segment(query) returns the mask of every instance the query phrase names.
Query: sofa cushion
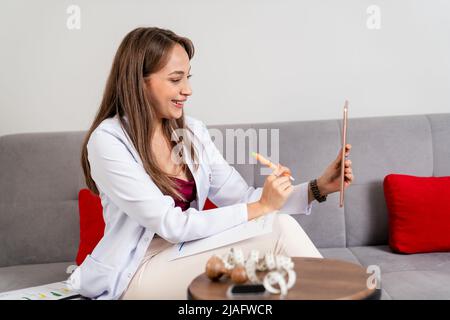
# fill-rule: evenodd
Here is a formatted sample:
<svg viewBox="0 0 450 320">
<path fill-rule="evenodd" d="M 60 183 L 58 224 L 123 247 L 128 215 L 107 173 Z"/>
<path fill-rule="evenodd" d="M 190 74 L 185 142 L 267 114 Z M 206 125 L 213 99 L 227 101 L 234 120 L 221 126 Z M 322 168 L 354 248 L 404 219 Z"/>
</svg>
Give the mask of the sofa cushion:
<svg viewBox="0 0 450 320">
<path fill-rule="evenodd" d="M 37 264 L 13 266 L 0 268 L 0 292 L 10 291 L 52 283 L 66 280 L 70 276 L 66 271 L 68 267 L 75 264 L 75 262 L 61 262 L 59 263 Z"/>
<path fill-rule="evenodd" d="M 395 300 L 399 299 L 404 300 L 450 300 L 450 286 L 444 284 L 450 284 L 450 272 L 442 270 L 442 271 L 417 270 L 415 271 L 406 271 L 383 273 L 382 276 L 382 287 L 388 294 L 391 298 Z"/>
<path fill-rule="evenodd" d="M 389 214 L 389 244 L 394 251 L 404 253 L 412 253 L 442 251 L 450 251 L 450 177 L 420 177 L 396 174 L 390 174 L 385 177 L 384 182 L 384 191 Z"/>
<path fill-rule="evenodd" d="M 382 273 L 406 271 L 429 270 L 442 271 L 446 271 L 450 273 L 450 252 L 446 252 L 426 253 L 409 255 L 399 254 L 392 251 L 386 244 L 385 246 L 376 246 L 350 247 L 349 249 L 362 265 L 378 265 L 380 268 Z"/>
<path fill-rule="evenodd" d="M 353 263 L 360 264 L 356 257 L 353 254 L 348 248 L 320 248 L 319 251 L 322 255 L 324 258 L 342 260 L 347 261 Z"/>
<path fill-rule="evenodd" d="M 351 247 L 350 250 L 363 266 L 376 265 L 380 267 L 381 275 L 381 287 L 391 299 L 450 299 L 450 287 L 442 284 L 446 283 L 450 283 L 450 253 L 445 252 L 429 253 L 407 255 L 395 253 L 387 246 L 366 246 L 362 247 Z"/>
</svg>

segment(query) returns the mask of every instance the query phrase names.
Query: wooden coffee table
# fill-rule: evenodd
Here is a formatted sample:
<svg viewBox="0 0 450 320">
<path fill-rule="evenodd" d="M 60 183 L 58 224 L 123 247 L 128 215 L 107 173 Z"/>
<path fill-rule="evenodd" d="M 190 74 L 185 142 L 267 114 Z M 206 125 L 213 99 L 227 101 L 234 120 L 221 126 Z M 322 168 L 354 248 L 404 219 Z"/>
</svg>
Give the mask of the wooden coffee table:
<svg viewBox="0 0 450 320">
<path fill-rule="evenodd" d="M 372 289 L 367 287 L 367 280 L 372 274 L 366 272 L 366 269 L 356 264 L 344 261 L 331 259 L 293 257 L 297 279 L 296 284 L 292 287 L 284 298 L 288 300 L 302 300 L 359 299 L 379 299 L 380 294 L 380 290 L 375 288 Z M 223 300 L 228 299 L 235 300 L 250 299 L 273 300 L 280 300 L 280 295 L 271 294 L 259 295 L 231 296 L 227 293 L 232 283 L 228 277 L 224 277 L 218 281 L 211 281 L 203 272 L 193 280 L 188 288 L 188 299 L 199 300 Z M 261 272 L 261 278 L 265 274 Z"/>
</svg>

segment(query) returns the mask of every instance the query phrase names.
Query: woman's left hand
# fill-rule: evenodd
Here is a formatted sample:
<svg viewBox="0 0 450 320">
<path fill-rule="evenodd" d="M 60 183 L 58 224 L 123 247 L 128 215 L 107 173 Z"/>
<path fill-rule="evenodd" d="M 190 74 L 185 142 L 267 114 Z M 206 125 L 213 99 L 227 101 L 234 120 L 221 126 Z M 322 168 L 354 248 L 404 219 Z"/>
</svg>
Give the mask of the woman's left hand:
<svg viewBox="0 0 450 320">
<path fill-rule="evenodd" d="M 317 185 L 321 194 L 325 195 L 336 192 L 340 190 L 341 165 L 342 157 L 342 149 L 341 149 L 336 159 L 327 167 L 323 173 L 317 180 Z M 352 163 L 350 159 L 345 159 L 344 184 L 344 189 L 351 185 L 354 179 L 352 168 Z M 346 157 L 348 157 L 350 153 L 351 145 L 346 143 Z"/>
</svg>

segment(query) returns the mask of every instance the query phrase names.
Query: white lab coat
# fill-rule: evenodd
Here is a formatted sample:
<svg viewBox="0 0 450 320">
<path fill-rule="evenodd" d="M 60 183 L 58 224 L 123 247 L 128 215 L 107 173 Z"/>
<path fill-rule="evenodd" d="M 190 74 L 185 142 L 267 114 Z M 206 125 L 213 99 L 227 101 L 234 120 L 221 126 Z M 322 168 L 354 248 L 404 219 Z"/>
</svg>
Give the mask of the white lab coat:
<svg viewBox="0 0 450 320">
<path fill-rule="evenodd" d="M 143 168 L 141 159 L 121 126 L 117 116 L 104 120 L 93 132 L 87 145 L 92 177 L 100 193 L 105 223 L 104 235 L 93 251 L 69 278 L 68 283 L 83 296 L 95 299 L 118 299 L 125 290 L 138 267 L 153 237 L 157 234 L 168 241 L 175 243 L 207 237 L 247 221 L 247 203 L 256 201 L 261 198 L 262 189 L 249 186 L 239 173 L 227 163 L 210 138 L 207 128 L 202 122 L 191 117 L 186 116 L 186 124 L 198 139 L 194 141 L 200 161 L 196 172 L 189 157 L 190 153 L 184 146 L 184 153 L 188 158 L 188 165 L 193 175 L 197 189 L 197 198 L 185 212 L 176 207 L 173 198 L 163 194 Z M 311 206 L 308 202 L 308 194 L 307 183 L 295 185 L 293 192 L 281 211 L 292 214 L 310 214 Z M 207 197 L 219 207 L 205 213 L 201 210 Z"/>
</svg>

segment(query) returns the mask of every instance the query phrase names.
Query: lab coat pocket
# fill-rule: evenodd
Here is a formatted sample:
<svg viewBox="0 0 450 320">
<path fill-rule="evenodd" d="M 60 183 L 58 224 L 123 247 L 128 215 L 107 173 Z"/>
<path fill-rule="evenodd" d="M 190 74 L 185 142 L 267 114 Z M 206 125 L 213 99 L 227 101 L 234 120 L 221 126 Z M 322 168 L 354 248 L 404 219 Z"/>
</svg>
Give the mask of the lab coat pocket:
<svg viewBox="0 0 450 320">
<path fill-rule="evenodd" d="M 97 260 L 90 255 L 88 255 L 85 260 L 80 267 L 80 294 L 86 297 L 95 298 L 101 295 L 106 292 L 110 292 L 113 290 L 112 285 L 114 284 L 117 277 L 117 271 L 113 267 L 103 263 Z"/>
</svg>

